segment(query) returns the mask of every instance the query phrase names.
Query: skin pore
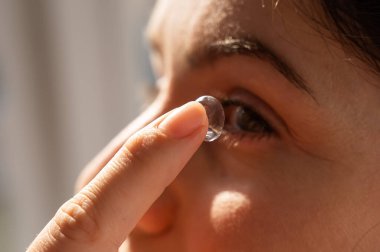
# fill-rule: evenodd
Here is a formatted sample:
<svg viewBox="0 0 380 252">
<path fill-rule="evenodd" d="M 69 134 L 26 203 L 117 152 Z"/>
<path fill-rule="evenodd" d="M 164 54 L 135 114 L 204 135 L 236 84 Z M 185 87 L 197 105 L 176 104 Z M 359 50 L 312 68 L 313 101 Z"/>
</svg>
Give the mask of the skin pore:
<svg viewBox="0 0 380 252">
<path fill-rule="evenodd" d="M 327 30 L 318 30 L 308 18 L 299 12 L 292 1 L 281 1 L 277 4 L 267 3 L 263 9 L 261 0 L 160 0 L 157 4 L 147 31 L 153 47 L 152 61 L 158 77 L 159 96 L 150 110 L 137 120 L 135 128 L 148 123 L 152 118 L 201 95 L 213 95 L 222 100 L 235 101 L 228 108 L 227 127 L 220 140 L 202 146 L 180 174 L 145 215 L 130 236 L 124 249 L 128 251 L 219 251 L 376 251 L 380 246 L 379 236 L 380 232 L 380 176 L 378 172 L 380 140 L 380 123 L 378 79 L 359 61 L 347 53 L 341 44 L 333 40 Z M 263 121 L 270 125 L 271 131 L 259 124 Z M 243 106 L 246 112 L 244 119 L 239 111 Z"/>
</svg>

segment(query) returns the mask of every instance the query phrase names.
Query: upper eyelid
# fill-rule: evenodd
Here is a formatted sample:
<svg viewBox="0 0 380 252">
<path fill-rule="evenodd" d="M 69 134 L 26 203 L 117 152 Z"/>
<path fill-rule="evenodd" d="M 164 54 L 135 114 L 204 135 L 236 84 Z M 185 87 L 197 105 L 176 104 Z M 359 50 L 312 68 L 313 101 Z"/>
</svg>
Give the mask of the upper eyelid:
<svg viewBox="0 0 380 252">
<path fill-rule="evenodd" d="M 149 46 L 149 50 L 151 53 L 155 53 L 160 55 L 162 54 L 162 50 L 160 45 L 157 43 L 153 41 L 149 42 L 148 41 Z"/>
<path fill-rule="evenodd" d="M 224 108 L 231 106 L 239 106 L 244 107 L 250 109 L 260 117 L 269 127 L 271 129 L 270 132 L 265 131 L 261 132 L 248 131 L 240 130 L 237 131 L 233 130 L 231 132 L 231 128 L 224 127 L 222 134 L 221 141 L 229 146 L 233 146 L 237 145 L 244 139 L 248 138 L 249 140 L 256 141 L 265 138 L 273 136 L 278 136 L 278 133 L 276 127 L 273 127 L 271 122 L 270 122 L 264 117 L 263 117 L 261 112 L 259 112 L 243 102 L 236 100 L 231 100 L 225 99 L 222 104 Z"/>
<path fill-rule="evenodd" d="M 289 134 L 290 130 L 286 122 L 282 116 L 274 109 L 267 103 L 259 97 L 249 91 L 248 91 L 243 88 L 239 88 L 234 91 L 228 94 L 220 95 L 221 94 L 216 94 L 219 99 L 222 103 L 228 100 L 233 100 L 233 103 L 246 107 L 251 109 L 261 116 L 265 121 L 267 121 L 276 132 L 281 135 L 284 134 Z M 247 95 L 243 94 L 247 91 Z"/>
<path fill-rule="evenodd" d="M 236 99 L 227 99 L 221 102 L 223 108 L 227 108 L 231 106 L 235 106 L 240 107 L 251 110 L 251 111 L 255 113 L 260 117 L 267 123 L 270 125 L 272 125 L 272 124 L 271 120 L 268 120 L 265 115 L 263 117 L 263 112 L 255 108 L 250 105 Z"/>
<path fill-rule="evenodd" d="M 162 47 L 161 42 L 160 44 L 157 34 L 152 30 L 154 29 L 148 26 L 145 30 L 144 32 L 144 36 L 145 40 L 147 43 L 151 52 L 157 53 L 161 55 L 162 53 Z"/>
<path fill-rule="evenodd" d="M 287 79 L 290 85 L 311 97 L 314 102 L 318 103 L 318 102 L 311 88 L 297 71 L 289 63 L 285 62 L 284 58 L 277 54 L 272 50 L 263 44 L 257 39 L 253 37 L 247 37 L 243 35 L 242 36 L 232 37 L 228 36 L 217 40 L 213 42 L 206 41 L 205 44 L 201 44 L 189 49 L 186 54 L 187 60 L 191 66 L 195 68 L 204 65 L 205 63 L 212 62 L 220 58 L 236 55 L 246 56 L 269 62 L 277 71 Z"/>
<path fill-rule="evenodd" d="M 144 32 L 145 41 L 147 42 L 148 46 L 150 59 L 152 68 L 157 79 L 159 79 L 163 74 L 162 63 L 163 57 L 162 48 L 161 44 L 157 38 L 157 37 L 154 32 L 150 31 L 153 30 L 148 26 Z"/>
<path fill-rule="evenodd" d="M 150 59 L 151 65 L 156 76 L 156 78 L 160 78 L 163 74 L 163 68 L 162 57 L 160 53 L 156 51 L 151 51 L 150 55 Z"/>
</svg>

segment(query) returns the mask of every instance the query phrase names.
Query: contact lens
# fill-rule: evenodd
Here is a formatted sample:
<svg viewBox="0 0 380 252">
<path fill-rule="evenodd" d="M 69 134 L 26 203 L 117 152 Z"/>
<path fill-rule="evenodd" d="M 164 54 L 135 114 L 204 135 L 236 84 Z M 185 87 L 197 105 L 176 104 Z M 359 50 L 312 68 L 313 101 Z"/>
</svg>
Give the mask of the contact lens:
<svg viewBox="0 0 380 252">
<path fill-rule="evenodd" d="M 222 132 L 224 126 L 225 116 L 223 107 L 221 103 L 215 98 L 211 96 L 202 96 L 195 100 L 204 106 L 208 119 L 209 124 L 208 129 L 206 136 L 204 140 L 206 142 L 211 142 L 217 139 L 218 139 Z"/>
</svg>

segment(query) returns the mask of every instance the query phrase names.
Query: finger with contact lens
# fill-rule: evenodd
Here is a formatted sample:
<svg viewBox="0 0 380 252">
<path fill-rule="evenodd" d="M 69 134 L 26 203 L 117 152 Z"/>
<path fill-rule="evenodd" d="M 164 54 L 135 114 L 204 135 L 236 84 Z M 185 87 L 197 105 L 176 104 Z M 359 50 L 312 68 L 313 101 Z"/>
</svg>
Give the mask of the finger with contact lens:
<svg viewBox="0 0 380 252">
<path fill-rule="evenodd" d="M 190 102 L 176 109 L 161 117 L 131 136 L 117 153 L 89 184 L 61 207 L 53 218 L 30 246 L 28 251 L 116 251 L 143 215 L 164 190 L 175 178 L 203 142 L 208 126 L 208 122 L 205 110 L 199 102 Z"/>
</svg>

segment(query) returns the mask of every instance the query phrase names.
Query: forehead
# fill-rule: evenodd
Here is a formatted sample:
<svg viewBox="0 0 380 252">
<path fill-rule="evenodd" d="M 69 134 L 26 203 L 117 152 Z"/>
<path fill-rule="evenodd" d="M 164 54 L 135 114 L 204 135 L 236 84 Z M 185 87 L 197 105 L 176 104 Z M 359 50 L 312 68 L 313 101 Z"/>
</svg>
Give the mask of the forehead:
<svg viewBox="0 0 380 252">
<path fill-rule="evenodd" d="M 350 81 L 350 77 L 346 72 L 352 72 L 352 65 L 344 60 L 347 56 L 339 43 L 330 39 L 332 36 L 325 30 L 319 29 L 305 13 L 304 10 L 312 11 L 313 16 L 317 18 L 323 15 L 315 2 L 296 1 L 254 0 L 160 0 L 157 5 L 148 28 L 148 34 L 153 46 L 163 57 L 163 64 L 170 74 L 175 75 L 188 67 L 187 61 L 188 55 L 196 55 L 208 46 L 216 41 L 223 41 L 236 38 L 253 38 L 259 41 L 287 66 L 297 70 L 299 76 L 308 83 L 309 89 L 314 93 L 316 97 L 330 91 L 320 83 L 342 83 Z M 327 88 L 334 88 L 329 84 Z M 347 79 L 341 78 L 345 75 Z M 298 11 L 300 6 L 302 11 Z"/>
<path fill-rule="evenodd" d="M 194 45 L 210 42 L 228 36 L 234 37 L 243 34 L 254 34 L 257 39 L 265 40 L 268 35 L 268 31 L 272 31 L 273 34 L 279 34 L 283 33 L 285 23 L 294 23 L 294 19 L 291 15 L 294 9 L 288 0 L 280 2 L 272 0 L 197 0 L 186 1 L 160 0 L 157 5 L 148 28 L 149 37 L 153 39 L 155 43 L 174 45 L 171 43 L 167 43 L 170 38 L 180 40 L 182 48 L 189 48 Z"/>
<path fill-rule="evenodd" d="M 257 0 L 184 0 L 180 1 L 168 0 L 160 0 L 157 5 L 148 26 L 148 36 L 153 46 L 166 56 L 174 52 L 177 57 L 194 54 L 205 46 L 217 41 L 233 38 L 245 37 L 254 38 L 260 41 L 277 54 L 286 58 L 286 54 L 290 54 L 296 58 L 298 54 L 306 52 L 319 56 L 327 52 L 323 42 L 318 44 L 321 40 L 320 32 L 316 33 L 305 20 L 301 18 L 293 1 Z"/>
</svg>

